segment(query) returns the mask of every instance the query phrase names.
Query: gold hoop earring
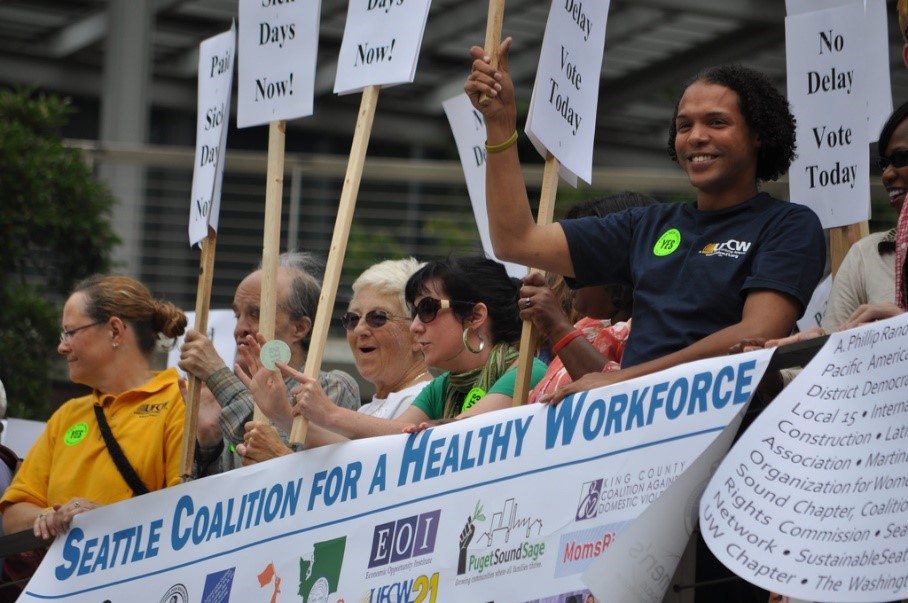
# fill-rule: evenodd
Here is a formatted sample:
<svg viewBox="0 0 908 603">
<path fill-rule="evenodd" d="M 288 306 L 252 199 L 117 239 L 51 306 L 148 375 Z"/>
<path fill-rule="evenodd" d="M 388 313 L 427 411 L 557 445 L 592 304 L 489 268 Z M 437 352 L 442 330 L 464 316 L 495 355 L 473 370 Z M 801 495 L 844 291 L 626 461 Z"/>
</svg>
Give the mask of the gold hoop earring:
<svg viewBox="0 0 908 603">
<path fill-rule="evenodd" d="M 479 345 L 478 349 L 473 348 L 470 344 L 469 339 L 469 327 L 464 328 L 462 339 L 465 347 L 468 351 L 474 354 L 478 354 L 482 352 L 484 348 L 484 340 L 481 334 L 477 333 L 479 340 Z"/>
</svg>

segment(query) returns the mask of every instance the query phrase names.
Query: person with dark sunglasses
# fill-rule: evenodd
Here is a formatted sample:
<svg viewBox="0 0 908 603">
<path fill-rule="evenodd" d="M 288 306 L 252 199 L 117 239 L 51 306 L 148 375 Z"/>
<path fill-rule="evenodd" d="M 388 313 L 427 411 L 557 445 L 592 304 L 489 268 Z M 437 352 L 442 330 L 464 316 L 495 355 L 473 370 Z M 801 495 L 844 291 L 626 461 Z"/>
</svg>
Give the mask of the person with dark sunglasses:
<svg viewBox="0 0 908 603">
<path fill-rule="evenodd" d="M 851 246 L 835 276 L 826 310 L 820 327 L 826 332 L 837 331 L 844 325 L 853 323 L 862 305 L 888 306 L 891 311 L 882 313 L 882 317 L 890 317 L 899 311 L 897 281 L 904 285 L 908 279 L 904 278 L 905 258 L 898 258 L 898 226 L 885 231 L 872 233 Z M 895 109 L 882 128 L 878 141 L 879 158 L 877 163 L 882 171 L 881 179 L 900 224 L 904 222 L 908 230 L 908 221 L 902 215 L 908 190 L 908 101 Z M 903 290 L 902 299 L 906 297 Z M 903 236 L 908 237 L 908 231 Z"/>
<path fill-rule="evenodd" d="M 424 356 L 427 365 L 445 372 L 431 381 L 416 397 L 410 407 L 394 419 L 345 412 L 325 403 L 314 380 L 285 365 L 278 364 L 284 376 L 295 379 L 299 384 L 293 391 L 295 402 L 292 413 L 304 415 L 310 422 L 306 445 L 310 446 L 313 428 L 323 428 L 348 439 L 394 434 L 427 422 L 466 418 L 480 413 L 509 407 L 512 403 L 521 326 L 517 305 L 520 281 L 509 277 L 503 265 L 483 257 L 466 257 L 430 262 L 409 278 L 404 292 L 407 304 L 412 308 L 409 329 Z M 237 447 L 251 461 L 267 460 L 275 455 L 274 430 L 250 422 L 245 444 Z M 531 387 L 541 379 L 546 369 L 545 364 L 534 358 L 532 370 Z M 278 454 L 290 453 L 289 449 L 278 447 Z M 276 422 L 279 426 L 290 425 L 290 419 L 285 417 L 285 423 Z M 364 321 L 362 312 L 358 312 L 360 323 Z"/>
<path fill-rule="evenodd" d="M 908 192 L 908 101 L 895 109 L 882 127 L 877 144 L 879 155 L 877 162 L 882 171 L 881 179 L 897 218 L 898 225 L 886 231 L 871 233 L 858 241 L 850 247 L 833 280 L 826 308 L 820 325 L 786 338 L 763 341 L 744 342 L 752 346 L 779 346 L 797 342 L 898 315 L 905 310 L 906 293 L 904 287 L 908 280 L 904 258 L 898 255 L 900 225 L 903 232 L 903 243 L 908 244 L 908 214 L 904 203 Z M 766 390 L 767 395 L 772 397 L 792 380 L 798 370 L 787 370 L 764 380 L 770 384 Z M 897 282 L 903 284 L 902 301 L 900 306 Z"/>
</svg>

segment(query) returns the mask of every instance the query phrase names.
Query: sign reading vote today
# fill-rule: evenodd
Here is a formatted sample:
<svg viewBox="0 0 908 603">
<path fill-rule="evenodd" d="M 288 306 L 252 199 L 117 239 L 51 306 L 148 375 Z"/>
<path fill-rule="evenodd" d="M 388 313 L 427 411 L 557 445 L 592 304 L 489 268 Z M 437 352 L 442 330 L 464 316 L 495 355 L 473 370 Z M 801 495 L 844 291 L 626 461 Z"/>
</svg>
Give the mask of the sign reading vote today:
<svg viewBox="0 0 908 603">
<path fill-rule="evenodd" d="M 347 21 L 339 56 L 334 92 L 338 94 L 351 93 L 373 85 L 389 86 L 413 81 L 431 0 L 351 0 L 348 5 Z"/>
<path fill-rule="evenodd" d="M 700 507 L 700 529 L 711 550 L 732 572 L 767 590 L 812 601 L 837 602 L 876 602 L 902 599 L 908 596 L 908 343 L 908 313 L 895 318 L 832 334 L 826 344 L 790 385 L 759 416 L 726 457 L 703 494 Z"/>
<path fill-rule="evenodd" d="M 236 48 L 236 31 L 233 25 L 229 31 L 205 40 L 200 44 L 198 78 L 198 112 L 189 232 L 190 245 L 195 245 L 208 236 L 208 226 L 217 232 L 223 174 Z"/>
<path fill-rule="evenodd" d="M 313 113 L 314 82 L 316 66 L 320 8 L 320 0 L 239 0 L 239 70 L 237 126 L 242 128 L 308 116 Z"/>
<path fill-rule="evenodd" d="M 806 205 L 818 215 L 825 229 L 869 220 L 869 167 L 867 125 L 867 107 L 864 77 L 866 70 L 864 34 L 865 22 L 863 3 L 859 1 L 835 8 L 786 17 L 787 86 L 789 99 L 797 122 L 797 158 L 789 168 L 790 197 L 792 201 Z"/>
<path fill-rule="evenodd" d="M 587 183 L 591 182 L 593 149 L 601 67 L 606 33 L 606 24 L 610 2 L 606 0 L 553 0 L 548 19 L 526 126 L 526 133 L 539 153 L 545 158 L 549 151 L 561 164 L 561 176 L 574 186 L 578 176 Z"/>
<path fill-rule="evenodd" d="M 148 601 L 302 601 L 306 603 L 349 601 L 484 601 L 533 602 L 582 596 L 589 592 L 580 577 L 599 555 L 620 538 L 624 528 L 676 481 L 748 402 L 765 369 L 770 354 L 760 352 L 694 362 L 656 374 L 569 397 L 556 407 L 528 405 L 484 414 L 414 434 L 370 438 L 314 449 L 162 490 L 78 515 L 69 531 L 57 538 L 20 600 L 134 601 L 138 592 Z M 646 563 L 646 551 L 636 551 L 636 562 Z"/>
</svg>

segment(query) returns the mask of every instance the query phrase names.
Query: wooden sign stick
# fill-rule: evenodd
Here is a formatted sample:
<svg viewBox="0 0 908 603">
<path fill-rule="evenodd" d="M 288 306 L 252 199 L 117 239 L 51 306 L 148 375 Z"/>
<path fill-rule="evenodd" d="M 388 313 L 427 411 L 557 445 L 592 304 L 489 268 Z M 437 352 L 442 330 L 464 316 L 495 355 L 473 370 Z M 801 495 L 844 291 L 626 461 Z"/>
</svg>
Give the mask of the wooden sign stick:
<svg viewBox="0 0 908 603">
<path fill-rule="evenodd" d="M 195 311 L 195 320 L 194 329 L 202 334 L 207 332 L 216 243 L 216 232 L 209 225 L 207 237 L 201 241 L 201 252 Z M 184 482 L 192 480 L 201 388 L 202 384 L 200 379 L 193 374 L 189 372 L 188 391 L 188 397 L 185 401 L 186 405 L 181 457 L 181 478 Z"/>
<path fill-rule="evenodd" d="M 830 229 L 829 234 L 830 255 L 833 279 L 835 277 L 842 262 L 850 247 L 859 240 L 869 234 L 869 225 L 867 221 L 854 224 Z"/>
<path fill-rule="evenodd" d="M 322 288 L 312 333 L 310 348 L 304 372 L 309 377 L 317 380 L 322 362 L 338 286 L 362 175 L 363 167 L 374 120 L 380 86 L 369 86 L 363 89 L 361 102 L 336 219 L 336 223 L 328 256 Z M 297 416 L 294 420 L 289 441 L 294 444 L 304 444 L 308 428 L 308 422 L 303 416 Z"/>
<path fill-rule="evenodd" d="M 505 0 L 489 0 L 486 35 L 484 45 L 485 52 L 490 58 L 490 64 L 493 69 L 497 69 L 499 63 L 498 50 L 500 45 L 505 5 Z M 487 95 L 481 94 L 479 102 L 481 106 L 485 106 L 492 100 Z"/>
<path fill-rule="evenodd" d="M 524 321 L 519 347 L 519 358 L 515 386 L 512 399 L 512 405 L 517 406 L 526 403 L 530 387 L 533 362 L 535 355 L 534 343 L 535 339 L 535 328 L 532 321 Z M 540 225 L 546 225 L 552 222 L 559 177 L 560 162 L 549 152 L 545 161 L 538 213 L 536 222 Z M 537 269 L 530 267 L 530 272 L 541 272 Z"/>
<path fill-rule="evenodd" d="M 263 234 L 262 272 L 260 300 L 259 332 L 269 341 L 274 339 L 277 301 L 277 282 L 278 260 L 280 246 L 281 214 L 284 171 L 286 121 L 270 122 L 266 179 L 265 220 Z M 253 419 L 262 421 L 268 419 L 255 404 Z"/>
</svg>

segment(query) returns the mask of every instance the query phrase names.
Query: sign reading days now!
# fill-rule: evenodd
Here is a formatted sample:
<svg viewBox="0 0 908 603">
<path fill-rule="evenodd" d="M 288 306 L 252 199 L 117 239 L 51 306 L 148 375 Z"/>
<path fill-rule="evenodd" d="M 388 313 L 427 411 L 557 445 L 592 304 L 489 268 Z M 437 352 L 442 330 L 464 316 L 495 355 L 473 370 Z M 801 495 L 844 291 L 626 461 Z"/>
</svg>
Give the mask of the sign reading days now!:
<svg viewBox="0 0 908 603">
<path fill-rule="evenodd" d="M 365 87 L 374 85 L 389 86 L 413 81 L 426 21 L 432 0 L 354 0 L 349 2 L 345 31 L 339 55 L 334 93 L 345 94 L 361 90 Z"/>
<path fill-rule="evenodd" d="M 236 48 L 236 31 L 233 25 L 229 31 L 205 40 L 200 44 L 198 78 L 198 112 L 189 232 L 190 245 L 196 245 L 208 235 L 208 225 L 217 232 L 230 106 Z"/>
<path fill-rule="evenodd" d="M 908 596 L 908 331 L 908 313 L 895 318 L 832 334 L 826 344 L 793 382 L 762 412 L 725 458 L 700 500 L 700 529 L 711 550 L 733 573 L 767 590 L 812 601 L 837 602 L 876 602 L 902 599 Z"/>
<path fill-rule="evenodd" d="M 320 4 L 319 0 L 240 0 L 239 7 L 239 71 L 237 127 L 242 128 L 308 116 L 313 113 L 314 82 L 316 66 Z"/>
<path fill-rule="evenodd" d="M 824 228 L 843 226 L 869 219 L 869 167 L 867 125 L 867 108 L 864 85 L 865 64 L 864 24 L 865 19 L 862 1 L 831 9 L 786 17 L 787 87 L 789 100 L 797 122 L 797 158 L 789 168 L 790 200 L 809 206 L 818 215 Z"/>
<path fill-rule="evenodd" d="M 609 6 L 609 0 L 553 0 L 546 28 L 525 132 L 543 158 L 550 152 L 561 164 L 561 176 L 575 187 L 577 176 L 587 183 L 591 181 L 593 148 L 600 76 Z"/>
</svg>

